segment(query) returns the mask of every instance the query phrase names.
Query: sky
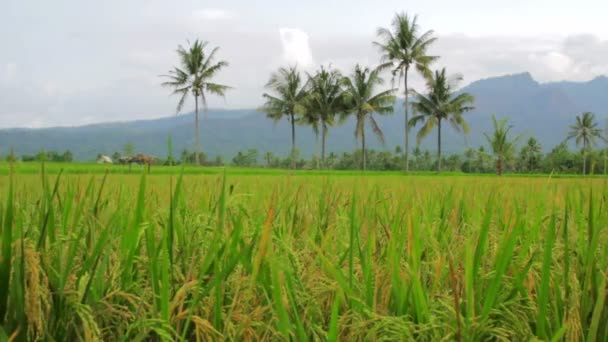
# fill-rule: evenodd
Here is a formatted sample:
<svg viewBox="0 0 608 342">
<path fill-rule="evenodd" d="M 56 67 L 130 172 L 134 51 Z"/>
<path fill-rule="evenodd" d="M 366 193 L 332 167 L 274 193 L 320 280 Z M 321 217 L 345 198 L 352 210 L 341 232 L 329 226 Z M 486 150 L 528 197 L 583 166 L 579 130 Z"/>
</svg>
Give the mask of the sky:
<svg viewBox="0 0 608 342">
<path fill-rule="evenodd" d="M 198 38 L 220 48 L 218 58 L 231 64 L 217 76 L 216 82 L 233 86 L 225 98 L 210 97 L 208 106 L 216 108 L 255 108 L 261 105 L 264 85 L 273 71 L 280 67 L 297 63 L 303 69 L 312 72 L 321 65 L 332 65 L 348 75 L 356 63 L 371 66 L 378 64 L 380 54 L 372 44 L 378 27 L 388 27 L 396 12 L 416 13 L 422 31 L 433 30 L 438 39 L 431 52 L 442 57 L 433 68 L 447 67 L 448 72 L 464 75 L 464 85 L 478 79 L 528 71 L 539 82 L 567 80 L 586 81 L 608 73 L 608 27 L 605 23 L 608 1 L 602 0 L 493 0 L 428 0 L 424 1 L 390 0 L 312 0 L 302 1 L 280 0 L 227 0 L 214 2 L 198 0 L 118 0 L 88 1 L 2 0 L 0 7 L 0 127 L 29 127 L 70 126 L 109 121 L 125 121 L 175 115 L 178 98 L 160 86 L 164 74 L 177 64 L 176 47 Z M 424 85 L 420 77 L 414 76 L 410 82 L 415 88 Z M 183 109 L 187 112 L 194 108 L 191 100 Z"/>
</svg>

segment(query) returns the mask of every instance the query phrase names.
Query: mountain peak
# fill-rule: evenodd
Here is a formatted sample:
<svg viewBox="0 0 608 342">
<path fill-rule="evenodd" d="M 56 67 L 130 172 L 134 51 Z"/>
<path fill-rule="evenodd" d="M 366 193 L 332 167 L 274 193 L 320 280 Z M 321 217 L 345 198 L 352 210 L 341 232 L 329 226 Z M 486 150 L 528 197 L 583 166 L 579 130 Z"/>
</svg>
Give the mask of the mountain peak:
<svg viewBox="0 0 608 342">
<path fill-rule="evenodd" d="M 604 83 L 608 82 L 608 77 L 605 75 L 600 75 L 592 79 L 589 83 L 596 83 L 594 84 L 600 83 Z"/>
<path fill-rule="evenodd" d="M 487 78 L 481 79 L 474 83 L 481 82 L 502 82 L 515 83 L 535 85 L 539 84 L 532 76 L 529 72 L 522 72 L 520 73 L 510 74 L 506 75 Z"/>
<path fill-rule="evenodd" d="M 499 92 L 528 92 L 534 90 L 541 85 L 535 80 L 529 72 L 519 73 L 482 79 L 481 79 L 470 84 L 465 91 Z"/>
</svg>

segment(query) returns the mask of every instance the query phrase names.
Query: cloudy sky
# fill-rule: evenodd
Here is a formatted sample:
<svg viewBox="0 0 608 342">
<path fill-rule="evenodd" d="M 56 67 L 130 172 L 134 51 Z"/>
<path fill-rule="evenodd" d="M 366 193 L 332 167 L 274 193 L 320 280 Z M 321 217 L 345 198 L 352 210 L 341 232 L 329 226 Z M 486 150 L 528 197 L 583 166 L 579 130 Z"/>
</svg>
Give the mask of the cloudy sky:
<svg viewBox="0 0 608 342">
<path fill-rule="evenodd" d="M 540 82 L 563 80 L 585 81 L 608 73 L 608 27 L 605 23 L 608 0 L 517 0 L 503 1 L 471 0 L 429 0 L 425 1 L 387 0 L 301 0 L 227 0 L 214 2 L 198 0 L 109 0 L 99 1 L 53 0 L 3 0 L 0 9 L 0 127 L 39 127 L 161 117 L 174 114 L 177 100 L 159 85 L 162 80 L 158 75 L 165 73 L 177 62 L 175 51 L 177 45 L 198 38 L 220 47 L 219 57 L 231 65 L 216 80 L 234 87 L 225 99 L 210 98 L 210 106 L 226 108 L 252 108 L 260 105 L 263 86 L 271 72 L 280 66 L 295 63 L 310 69 L 330 63 L 346 72 L 356 63 L 375 65 L 379 54 L 371 44 L 378 26 L 388 26 L 395 12 L 417 13 L 422 30 L 433 29 L 439 39 L 432 52 L 443 57 L 435 66 L 463 74 L 466 82 L 493 76 L 528 71 Z M 421 80 L 413 79 L 414 85 L 419 85 Z"/>
</svg>

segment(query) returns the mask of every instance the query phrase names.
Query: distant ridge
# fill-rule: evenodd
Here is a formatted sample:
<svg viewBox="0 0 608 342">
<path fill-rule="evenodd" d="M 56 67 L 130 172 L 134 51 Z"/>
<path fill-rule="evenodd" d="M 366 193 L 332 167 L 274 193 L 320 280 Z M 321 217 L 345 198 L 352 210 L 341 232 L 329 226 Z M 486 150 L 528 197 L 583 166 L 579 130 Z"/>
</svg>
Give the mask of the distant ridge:
<svg viewBox="0 0 608 342">
<path fill-rule="evenodd" d="M 447 129 L 444 138 L 446 152 L 462 152 L 466 146 L 477 147 L 485 142 L 482 132 L 491 130 L 491 113 L 501 117 L 509 116 L 516 132 L 533 135 L 539 139 L 546 151 L 563 140 L 576 115 L 584 111 L 595 112 L 603 128 L 608 114 L 608 76 L 599 76 L 587 82 L 575 82 L 567 81 L 544 83 L 537 82 L 529 72 L 515 74 L 489 78 L 476 81 L 462 89 L 476 96 L 476 110 L 465 115 L 471 127 L 471 135 L 465 138 Z M 6 155 L 12 147 L 19 154 L 33 154 L 42 149 L 62 151 L 70 149 L 77 160 L 93 160 L 98 153 L 110 154 L 121 149 L 124 144 L 132 142 L 138 152 L 161 156 L 167 155 L 167 139 L 171 134 L 175 153 L 179 153 L 185 148 L 191 149 L 194 144 L 193 114 L 177 115 L 169 112 L 166 117 L 156 119 L 92 124 L 78 127 L 58 127 L 38 129 L 14 128 L 0 130 L 0 154 Z M 262 152 L 270 151 L 285 156 L 289 150 L 289 130 L 287 122 L 274 123 L 254 109 L 227 110 L 211 109 L 201 124 L 202 148 L 212 158 L 218 154 L 227 159 L 246 149 L 255 148 Z M 396 115 L 379 117 L 379 122 L 385 133 L 386 146 L 381 146 L 372 137 L 371 148 L 394 150 L 395 146 L 402 144 L 403 106 L 400 102 L 396 107 Z M 343 125 L 331 129 L 328 138 L 328 151 L 339 153 L 356 149 L 354 138 L 354 122 L 350 120 Z M 309 156 L 319 149 L 310 127 L 297 127 L 297 143 L 302 155 Z M 436 149 L 434 135 L 422 141 L 422 148 Z"/>
</svg>

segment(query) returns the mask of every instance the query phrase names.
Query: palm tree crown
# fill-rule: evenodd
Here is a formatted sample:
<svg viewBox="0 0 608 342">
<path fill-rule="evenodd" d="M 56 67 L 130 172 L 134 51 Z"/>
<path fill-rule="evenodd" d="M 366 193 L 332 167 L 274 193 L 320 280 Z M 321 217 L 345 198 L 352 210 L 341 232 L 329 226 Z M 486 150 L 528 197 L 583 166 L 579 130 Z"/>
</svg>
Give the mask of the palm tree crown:
<svg viewBox="0 0 608 342">
<path fill-rule="evenodd" d="M 215 56 L 219 48 L 217 47 L 213 48 L 209 54 L 204 51 L 209 43 L 203 41 L 195 40 L 194 43 L 187 48 L 179 45 L 177 51 L 179 58 L 179 67 L 175 67 L 169 71 L 169 75 L 162 75 L 169 79 L 161 85 L 173 89 L 173 94 L 180 95 L 180 99 L 177 106 L 177 113 L 181 111 L 189 94 L 193 95 L 195 102 L 195 119 L 196 141 L 196 161 L 199 165 L 200 144 L 199 131 L 199 112 L 198 103 L 199 97 L 205 111 L 207 108 L 207 95 L 211 94 L 223 97 L 230 87 L 225 85 L 212 82 L 212 79 L 217 76 L 220 70 L 228 66 L 227 61 L 215 61 Z"/>
<path fill-rule="evenodd" d="M 508 125 L 508 118 L 497 120 L 494 114 L 492 118 L 494 131 L 491 136 L 484 132 L 484 134 L 493 152 L 497 159 L 496 162 L 496 171 L 498 176 L 502 176 L 502 167 L 503 161 L 511 157 L 516 144 L 520 137 L 519 135 L 512 139 L 509 138 L 509 133 L 513 126 Z"/>
<path fill-rule="evenodd" d="M 395 89 L 390 89 L 378 92 L 375 90 L 384 84 L 384 79 L 380 76 L 381 68 L 376 68 L 372 70 L 356 65 L 354 72 L 349 78 L 344 78 L 343 83 L 345 88 L 344 99 L 346 111 L 344 117 L 349 114 L 354 115 L 356 119 L 355 138 L 361 141 L 362 145 L 362 169 L 365 170 L 366 166 L 365 124 L 367 120 L 371 126 L 374 133 L 379 140 L 384 144 L 384 134 L 373 116 L 374 113 L 381 114 L 392 114 L 395 97 L 393 94 Z"/>
<path fill-rule="evenodd" d="M 408 77 L 409 71 L 412 66 L 424 76 L 430 76 L 429 65 L 439 57 L 427 54 L 428 48 L 437 40 L 433 36 L 434 32 L 431 30 L 421 33 L 417 21 L 417 16 L 411 17 L 404 13 L 397 13 L 393 19 L 391 29 L 385 28 L 378 28 L 377 35 L 380 41 L 373 43 L 383 52 L 382 61 L 387 62 L 385 66 L 390 67 L 394 76 L 398 76 L 404 80 L 405 108 L 405 145 L 404 166 L 406 173 L 409 169 L 409 104 Z"/>
<path fill-rule="evenodd" d="M 290 67 L 288 68 L 280 68 L 277 72 L 272 74 L 270 79 L 266 85 L 266 88 L 273 91 L 274 95 L 265 93 L 263 96 L 266 100 L 265 104 L 260 110 L 266 112 L 268 118 L 278 121 L 285 117 L 290 121 L 292 142 L 291 151 L 291 164 L 293 169 L 295 161 L 294 157 L 295 153 L 295 125 L 297 118 L 296 116 L 305 112 L 305 106 L 304 101 L 307 95 L 307 86 L 308 82 L 304 81 L 296 67 Z"/>
<path fill-rule="evenodd" d="M 416 100 L 411 104 L 416 113 L 408 123 L 410 127 L 416 126 L 420 122 L 424 122 L 417 135 L 418 143 L 432 131 L 436 126 L 438 134 L 438 141 L 437 166 L 439 172 L 441 168 L 441 128 L 442 121 L 448 121 L 456 131 L 468 134 L 469 128 L 463 117 L 463 113 L 475 109 L 472 105 L 474 101 L 474 97 L 467 93 L 456 93 L 455 89 L 457 82 L 462 80 L 462 76 L 456 76 L 451 79 L 446 76 L 446 69 L 434 72 L 434 75 L 427 78 L 427 82 L 428 94 L 424 95 L 416 92 L 412 92 L 416 95 Z"/>
<path fill-rule="evenodd" d="M 583 174 L 586 174 L 586 157 L 587 149 L 596 145 L 597 143 L 597 139 L 604 140 L 602 134 L 602 130 L 598 128 L 598 124 L 595 119 L 595 115 L 590 112 L 586 112 L 581 115 L 576 117 L 576 123 L 570 126 L 570 132 L 566 140 L 574 139 L 577 146 L 583 143 Z"/>
<path fill-rule="evenodd" d="M 309 92 L 306 98 L 306 113 L 301 121 L 311 126 L 317 135 L 320 127 L 322 140 L 321 162 L 324 163 L 325 157 L 325 147 L 326 139 L 329 127 L 335 123 L 335 115 L 344 111 L 344 101 L 342 83 L 342 76 L 340 72 L 334 69 L 326 69 L 322 67 L 315 75 L 309 75 Z"/>
</svg>

